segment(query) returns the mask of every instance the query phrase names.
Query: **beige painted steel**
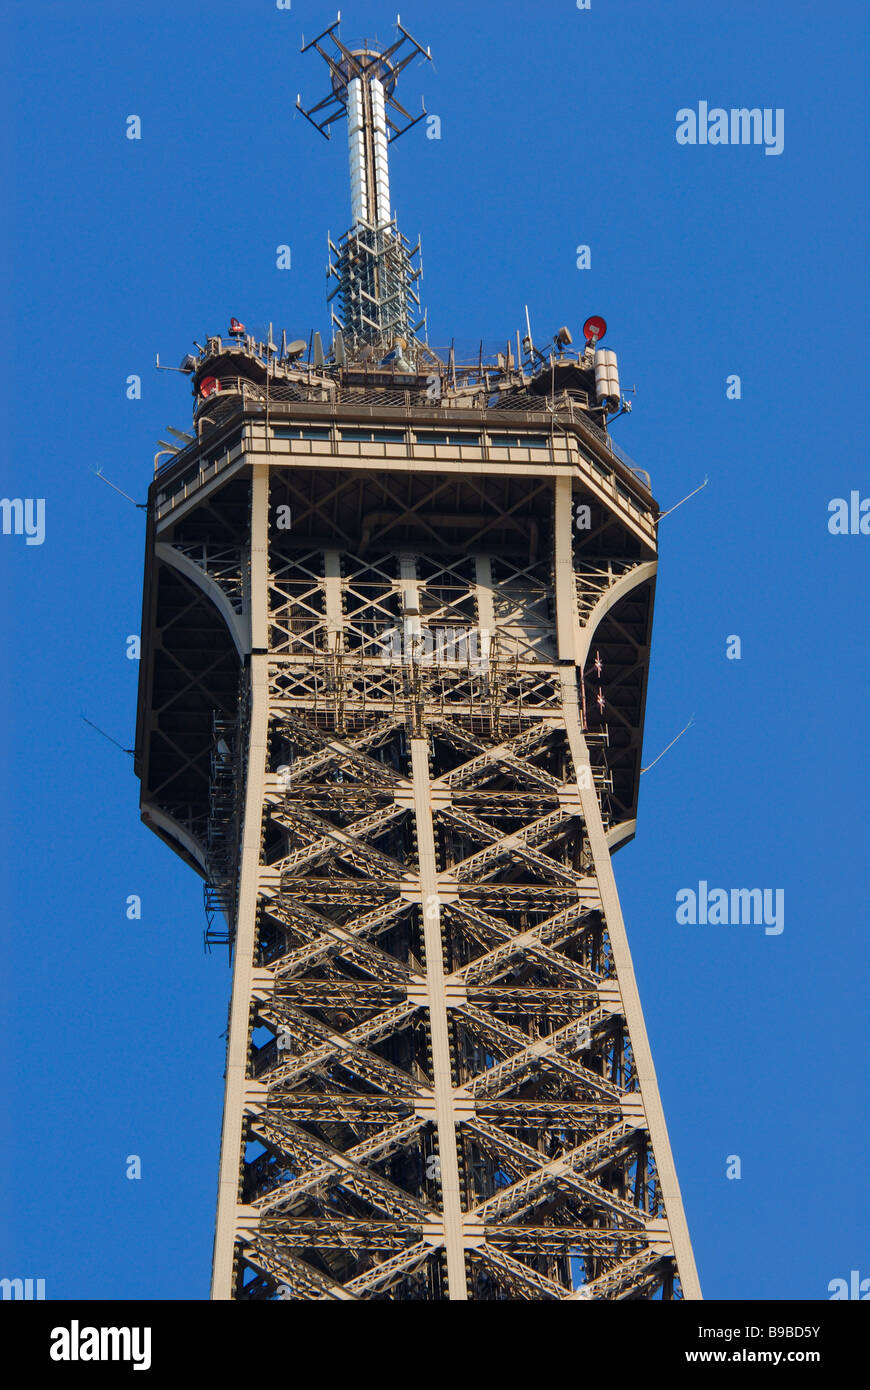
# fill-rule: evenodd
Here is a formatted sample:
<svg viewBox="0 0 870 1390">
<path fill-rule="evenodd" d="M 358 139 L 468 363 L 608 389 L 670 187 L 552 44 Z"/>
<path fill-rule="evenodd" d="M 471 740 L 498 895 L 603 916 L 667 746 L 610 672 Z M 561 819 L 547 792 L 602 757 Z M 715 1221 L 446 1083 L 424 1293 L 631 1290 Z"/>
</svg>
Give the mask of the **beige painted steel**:
<svg viewBox="0 0 870 1390">
<path fill-rule="evenodd" d="M 261 835 L 265 795 L 275 791 L 266 763 L 270 707 L 268 691 L 268 588 L 269 465 L 264 454 L 255 454 L 253 468 L 250 566 L 246 586 L 246 615 L 250 622 L 251 702 L 237 924 L 227 1057 L 226 1098 L 222 1137 L 212 1299 L 232 1299 L 235 1241 L 256 1229 L 256 1211 L 239 1206 L 239 1171 L 245 1115 L 262 1088 L 247 1079 L 251 1003 L 267 989 L 268 973 L 253 966 L 258 891 L 263 891 L 268 874 L 260 871 Z M 425 994 L 418 998 L 429 1014 L 443 1212 L 426 1233 L 429 1245 L 444 1244 L 450 1300 L 467 1299 L 465 1257 L 481 1238 L 473 1219 L 463 1220 L 456 1127 L 474 1112 L 474 1104 L 454 1091 L 451 1072 L 449 1010 L 463 996 L 444 977 L 440 912 L 444 886 L 438 878 L 432 808 L 438 793 L 430 783 L 428 738 L 410 737 L 413 806 L 417 831 L 420 900 L 423 911 L 426 970 Z M 597 792 L 578 777 L 580 805 L 594 861 L 598 889 L 617 968 L 619 992 L 629 1032 L 667 1216 L 667 1225 L 685 1298 L 698 1299 L 701 1295 L 620 908 Z M 573 554 L 572 485 L 582 470 L 553 463 L 536 471 L 550 479 L 555 495 L 556 638 L 560 663 L 561 711 L 575 769 L 591 766 L 578 706 L 577 667 L 585 660 L 594 629 L 616 600 L 655 573 L 654 561 L 639 565 L 608 587 L 582 625 L 578 611 Z M 325 551 L 325 611 L 332 652 L 342 646 L 341 559 L 337 549 Z M 476 586 L 480 627 L 496 629 L 491 558 L 477 557 Z M 503 1273 L 531 1287 L 536 1278 L 543 1297 L 558 1287 L 503 1254 Z M 416 594 L 415 557 L 403 554 L 400 571 L 403 589 Z M 322 460 L 331 467 L 370 469 L 377 460 L 345 457 Z M 514 471 L 515 467 L 490 461 L 472 465 L 477 475 Z M 467 465 L 431 464 L 435 473 L 461 472 Z M 389 459 L 389 471 L 416 470 L 416 464 Z M 640 537 L 648 528 L 630 516 L 630 529 Z M 605 485 L 599 489 L 613 511 L 629 510 L 614 504 Z M 321 1297 L 356 1297 L 355 1292 L 335 1289 Z M 552 708 L 540 716 L 552 723 Z M 583 1290 L 563 1297 L 588 1297 Z M 536 949 L 533 933 L 529 935 L 530 949 Z"/>
<path fill-rule="evenodd" d="M 254 460 L 252 470 L 250 584 L 249 604 L 252 652 L 265 652 L 268 647 L 268 549 L 269 523 L 269 466 L 267 462 Z"/>
<path fill-rule="evenodd" d="M 324 556 L 326 605 L 328 640 L 328 650 L 335 652 L 340 649 L 343 626 L 343 619 L 341 601 L 341 572 L 340 551 L 331 549 L 326 551 Z"/>
<path fill-rule="evenodd" d="M 677 1266 L 685 1298 L 695 1300 L 702 1296 L 666 1125 L 612 865 L 611 854 L 604 831 L 597 791 L 580 779 L 578 787 L 586 829 L 594 859 L 596 875 L 617 970 L 617 978 L 635 1058 L 642 1097 L 662 1189 Z M 595 627 L 609 607 L 604 597 L 594 609 L 587 629 L 583 632 L 580 643 L 575 645 L 574 632 L 578 629 L 576 591 L 573 574 L 570 481 L 561 478 L 556 480 L 556 595 L 560 658 L 571 656 L 576 665 L 562 667 L 561 677 L 564 721 L 575 768 L 590 766 L 589 752 L 583 732 L 579 706 L 576 669 L 584 663 Z"/>
<path fill-rule="evenodd" d="M 224 1113 L 220 1157 L 218 1197 L 211 1297 L 219 1301 L 233 1298 L 234 1253 L 240 1175 L 241 1143 L 247 1089 L 249 1021 L 255 980 L 254 953 L 260 866 L 260 846 L 265 786 L 268 731 L 268 658 L 264 650 L 251 655 L 251 705 L 237 922 L 228 1038 Z M 260 464 L 253 468 L 249 607 L 252 645 L 265 650 L 267 644 L 268 466 Z"/>
<path fill-rule="evenodd" d="M 476 593 L 480 630 L 494 636 L 496 627 L 493 588 L 491 556 L 478 556 L 476 560 Z"/>
<path fill-rule="evenodd" d="M 250 1013 L 255 982 L 253 959 L 259 882 L 260 841 L 265 782 L 268 723 L 268 656 L 256 653 L 251 659 L 251 709 L 248 763 L 240 872 L 239 897 L 228 1039 L 224 1113 L 221 1143 L 218 1198 L 211 1298 L 225 1301 L 233 1298 L 234 1259 L 239 1191 L 242 1133 L 245 1113 Z"/>
<path fill-rule="evenodd" d="M 158 559 L 171 565 L 200 588 L 219 611 L 233 639 L 240 657 L 244 658 L 249 649 L 249 636 L 248 625 L 242 617 L 234 611 L 227 597 L 218 584 L 187 556 L 168 544 L 158 542 L 155 547 L 155 553 Z"/>
<path fill-rule="evenodd" d="M 443 967 L 439 888 L 432 817 L 432 803 L 428 765 L 429 749 L 427 740 L 413 737 L 410 741 L 413 777 L 414 809 L 417 832 L 420 893 L 426 956 L 427 1008 L 429 1013 L 434 1087 L 443 1201 L 443 1236 L 447 1259 L 448 1282 L 451 1300 L 466 1300 L 461 1200 L 454 1111 L 449 1035 Z M 415 556 L 403 553 L 400 558 L 400 573 L 407 608 L 419 609 L 419 599 Z M 404 625 L 403 642 L 408 629 L 407 620 Z"/>
<path fill-rule="evenodd" d="M 593 855 L 601 899 L 617 970 L 618 983 L 632 1044 L 648 1127 L 656 1160 L 674 1253 L 685 1299 L 696 1300 L 702 1296 L 665 1120 L 626 932 L 596 791 L 578 784 L 585 825 Z M 565 724 L 575 766 L 588 765 L 589 755 L 582 729 L 574 672 L 565 669 L 562 676 Z"/>
<path fill-rule="evenodd" d="M 422 903 L 426 957 L 427 1007 L 429 1012 L 436 1114 L 438 1131 L 443 1203 L 443 1223 L 450 1300 L 464 1301 L 467 1297 L 464 1257 L 462 1213 L 456 1138 L 457 1116 L 454 1105 L 447 1008 L 442 952 L 439 888 L 432 821 L 432 803 L 428 764 L 429 750 L 428 739 L 411 738 L 411 747 L 415 812 L 417 828 L 421 899 Z"/>
</svg>

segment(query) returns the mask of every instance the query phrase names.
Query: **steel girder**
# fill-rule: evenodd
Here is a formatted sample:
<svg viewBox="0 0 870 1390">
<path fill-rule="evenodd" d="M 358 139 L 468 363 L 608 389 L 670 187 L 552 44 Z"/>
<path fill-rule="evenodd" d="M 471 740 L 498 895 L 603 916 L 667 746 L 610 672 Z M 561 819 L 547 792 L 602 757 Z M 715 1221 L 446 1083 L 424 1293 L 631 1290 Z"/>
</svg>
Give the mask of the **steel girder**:
<svg viewBox="0 0 870 1390">
<path fill-rule="evenodd" d="M 437 532 L 441 489 L 430 481 L 405 508 L 402 536 L 363 557 L 341 536 L 330 546 L 326 513 L 311 505 L 317 544 L 273 531 L 269 518 L 282 488 L 303 486 L 292 469 L 254 458 L 244 603 L 251 630 L 244 813 L 213 1290 L 214 1298 L 454 1300 L 700 1297 L 613 877 L 608 840 L 630 817 L 636 792 L 654 560 L 649 550 L 590 558 L 571 526 L 574 480 L 568 470 L 543 470 L 528 486 L 547 545 L 534 560 L 481 549 L 459 555 L 421 542 L 413 523 Z M 436 644 L 406 643 L 408 613 L 419 631 L 488 629 L 486 658 L 445 659 Z M 613 668 L 599 719 L 585 707 L 581 665 L 596 639 Z M 184 561 L 203 564 L 211 583 L 222 583 L 225 552 L 198 553 L 187 543 Z M 477 477 L 475 491 L 514 516 L 495 478 Z M 629 732 L 615 742 L 616 786 L 607 743 L 611 719 Z M 391 625 L 400 631 L 399 651 L 383 639 Z M 355 484 L 332 477 L 330 498 Z"/>
</svg>

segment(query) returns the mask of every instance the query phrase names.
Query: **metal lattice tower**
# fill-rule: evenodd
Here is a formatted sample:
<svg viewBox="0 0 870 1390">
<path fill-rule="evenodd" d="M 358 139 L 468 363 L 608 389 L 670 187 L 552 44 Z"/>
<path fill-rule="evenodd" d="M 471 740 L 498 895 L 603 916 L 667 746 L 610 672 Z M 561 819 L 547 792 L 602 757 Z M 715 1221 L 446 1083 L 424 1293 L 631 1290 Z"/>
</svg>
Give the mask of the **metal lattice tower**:
<svg viewBox="0 0 870 1390">
<path fill-rule="evenodd" d="M 205 878 L 211 918 L 222 911 L 233 970 L 212 1294 L 215 1299 L 527 1300 L 701 1297 L 610 859 L 634 835 L 656 566 L 658 510 L 646 476 L 613 446 L 606 424 L 615 402 L 593 346 L 571 355 L 563 331 L 549 351 L 509 346 L 492 362 L 461 362 L 412 339 L 386 362 L 341 337 L 303 361 L 298 344 L 257 342 L 234 320 L 229 341 L 214 336 L 181 366 L 193 377 L 195 437 L 157 467 L 149 498 L 137 760 L 144 820 Z"/>
</svg>

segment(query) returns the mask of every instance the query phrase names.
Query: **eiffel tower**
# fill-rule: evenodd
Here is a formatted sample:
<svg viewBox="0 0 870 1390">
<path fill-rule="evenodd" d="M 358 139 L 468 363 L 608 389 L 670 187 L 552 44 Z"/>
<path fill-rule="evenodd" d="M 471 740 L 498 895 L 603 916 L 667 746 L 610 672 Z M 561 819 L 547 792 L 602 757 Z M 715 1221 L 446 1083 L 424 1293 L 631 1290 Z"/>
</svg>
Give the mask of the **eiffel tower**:
<svg viewBox="0 0 870 1390">
<path fill-rule="evenodd" d="M 208 947 L 226 946 L 233 967 L 212 1291 L 214 1300 L 600 1300 L 701 1298 L 610 857 L 634 835 L 656 567 L 658 509 L 647 477 L 611 442 L 607 420 L 620 406 L 614 354 L 601 350 L 602 320 L 589 320 L 582 351 L 562 329 L 543 350 L 519 335 L 491 360 L 430 347 L 419 312 L 413 252 L 390 215 L 386 148 L 415 123 L 394 95 L 399 70 L 429 56 L 400 25 L 392 46 L 345 47 L 334 24 L 312 44 L 330 66 L 330 94 L 305 114 L 324 133 L 347 118 L 354 220 L 331 265 L 339 307 L 330 341 L 259 341 L 237 320 L 184 361 L 194 394 L 193 427 L 159 457 L 149 496 L 137 762 L 143 820 L 203 877 Z"/>
</svg>

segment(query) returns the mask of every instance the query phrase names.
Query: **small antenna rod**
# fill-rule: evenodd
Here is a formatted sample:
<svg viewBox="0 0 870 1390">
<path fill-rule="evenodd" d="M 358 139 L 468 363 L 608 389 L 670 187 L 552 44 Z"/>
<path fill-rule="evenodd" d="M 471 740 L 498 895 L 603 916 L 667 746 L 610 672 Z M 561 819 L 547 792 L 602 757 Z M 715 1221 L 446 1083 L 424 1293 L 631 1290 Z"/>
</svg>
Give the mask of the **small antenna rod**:
<svg viewBox="0 0 870 1390">
<path fill-rule="evenodd" d="M 130 755 L 134 755 L 135 750 L 131 748 L 125 748 L 116 740 L 82 714 L 81 717 L 83 721 L 122 751 Z"/>
<path fill-rule="evenodd" d="M 686 726 L 680 732 L 653 761 L 645 767 L 641 769 L 641 775 L 652 768 L 665 754 L 682 736 L 694 722 L 694 715 L 692 715 Z"/>
<path fill-rule="evenodd" d="M 103 475 L 101 468 L 94 470 L 90 470 L 94 475 L 98 477 L 117 492 L 132 503 L 139 509 L 146 509 L 147 504 L 141 504 L 136 501 L 120 488 Z"/>
<path fill-rule="evenodd" d="M 708 483 L 708 477 L 706 476 L 701 485 L 666 511 L 660 514 L 658 519 L 659 521 L 683 504 L 703 489 Z"/>
</svg>

